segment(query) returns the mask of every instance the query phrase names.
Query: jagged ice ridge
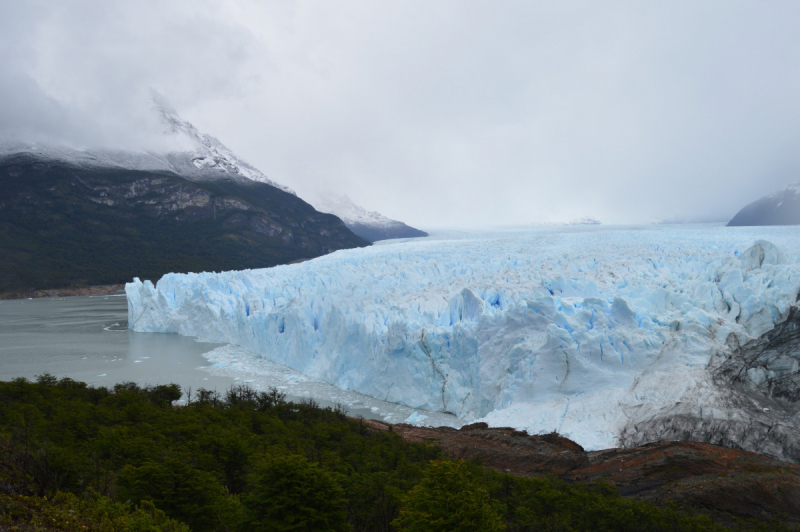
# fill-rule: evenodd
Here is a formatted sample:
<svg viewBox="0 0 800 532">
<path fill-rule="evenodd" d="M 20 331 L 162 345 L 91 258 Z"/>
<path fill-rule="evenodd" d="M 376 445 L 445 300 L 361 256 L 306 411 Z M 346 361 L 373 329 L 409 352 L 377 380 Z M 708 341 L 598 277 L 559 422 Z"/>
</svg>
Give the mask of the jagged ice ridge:
<svg viewBox="0 0 800 532">
<path fill-rule="evenodd" d="M 790 228 L 652 228 L 647 229 L 489 235 L 451 240 L 414 241 L 339 252 L 300 264 L 252 271 L 166 275 L 155 285 L 137 280 L 127 285 L 130 328 L 136 331 L 171 332 L 240 345 L 267 358 L 343 388 L 417 408 L 451 412 L 465 420 L 483 419 L 495 425 L 509 425 L 535 432 L 558 431 L 592 450 L 617 445 L 623 432 L 678 405 L 708 417 L 733 415 L 722 407 L 727 391 L 712 379 L 712 370 L 728 359 L 732 349 L 764 334 L 786 319 L 800 289 L 800 235 Z"/>
</svg>

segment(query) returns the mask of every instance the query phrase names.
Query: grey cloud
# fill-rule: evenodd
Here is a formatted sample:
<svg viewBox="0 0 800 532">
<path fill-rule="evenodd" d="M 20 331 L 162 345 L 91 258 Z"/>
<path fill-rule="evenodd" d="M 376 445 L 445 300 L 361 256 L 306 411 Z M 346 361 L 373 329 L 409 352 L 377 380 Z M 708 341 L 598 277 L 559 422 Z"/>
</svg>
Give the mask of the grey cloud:
<svg viewBox="0 0 800 532">
<path fill-rule="evenodd" d="M 12 6 L 14 22 L 0 22 L 0 75 L 0 136 L 33 135 L 86 144 L 105 142 L 146 147 L 155 126 L 146 111 L 149 87 L 158 88 L 197 128 L 216 136 L 272 178 L 306 194 L 318 188 L 342 190 L 363 206 L 423 226 L 513 224 L 591 216 L 612 222 L 644 221 L 672 217 L 726 218 L 755 197 L 800 179 L 798 152 L 800 105 L 800 43 L 794 27 L 800 5 L 790 2 L 457 2 L 149 2 L 70 1 Z"/>
<path fill-rule="evenodd" d="M 40 2 L 31 4 L 29 10 L 18 2 L 3 24 L 0 87 L 2 97 L 0 134 L 8 139 L 23 135 L 44 139 L 56 136 L 73 145 L 107 145 L 111 147 L 152 147 L 148 142 L 160 126 L 151 112 L 150 91 L 155 88 L 170 95 L 176 105 L 189 105 L 199 100 L 235 95 L 242 74 L 240 70 L 248 53 L 249 33 L 216 17 L 218 4 L 200 1 L 162 2 L 147 0 L 134 2 L 66 1 L 62 2 Z"/>
</svg>

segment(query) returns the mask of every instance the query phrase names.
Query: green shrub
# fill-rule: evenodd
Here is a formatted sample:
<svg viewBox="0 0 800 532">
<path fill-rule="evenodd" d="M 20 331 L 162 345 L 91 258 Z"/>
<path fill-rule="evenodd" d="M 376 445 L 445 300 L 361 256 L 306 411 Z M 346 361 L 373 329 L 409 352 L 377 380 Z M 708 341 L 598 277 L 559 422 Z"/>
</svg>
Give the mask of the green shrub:
<svg viewBox="0 0 800 532">
<path fill-rule="evenodd" d="M 400 516 L 392 523 L 397 529 L 412 532 L 493 532 L 506 530 L 500 514 L 498 502 L 491 499 L 489 493 L 470 472 L 466 463 L 462 461 L 433 461 L 425 474 L 425 478 L 404 497 Z"/>
<path fill-rule="evenodd" d="M 151 503 L 145 502 L 135 508 L 127 504 L 115 503 L 108 498 L 89 493 L 80 498 L 70 493 L 60 493 L 52 498 L 0 495 L 0 529 L 39 531 L 54 530 L 69 532 L 83 532 L 87 530 L 99 532 L 191 532 L 188 526 L 168 517 Z"/>
<path fill-rule="evenodd" d="M 233 505 L 226 501 L 227 495 L 224 489 L 212 474 L 192 468 L 181 460 L 170 457 L 160 462 L 148 461 L 138 467 L 127 465 L 121 471 L 117 479 L 119 499 L 136 503 L 150 503 L 177 519 L 188 524 L 194 530 L 212 530 L 222 523 L 231 523 L 232 518 L 230 509 Z"/>
<path fill-rule="evenodd" d="M 278 532 L 303 531 L 336 532 L 348 530 L 346 509 L 347 505 L 343 490 L 330 473 L 304 457 L 292 454 L 280 454 L 267 457 L 263 465 L 256 474 L 252 489 L 244 500 L 245 512 L 244 529 L 256 532 Z"/>
</svg>

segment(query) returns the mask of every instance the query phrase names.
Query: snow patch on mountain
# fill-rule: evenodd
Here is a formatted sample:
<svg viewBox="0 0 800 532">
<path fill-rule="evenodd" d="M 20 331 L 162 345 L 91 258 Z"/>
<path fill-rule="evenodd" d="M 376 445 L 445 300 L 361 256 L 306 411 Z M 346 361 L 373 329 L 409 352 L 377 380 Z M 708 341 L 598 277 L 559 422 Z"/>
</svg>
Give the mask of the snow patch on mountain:
<svg viewBox="0 0 800 532">
<path fill-rule="evenodd" d="M 271 180 L 256 168 L 239 158 L 228 148 L 217 139 L 209 135 L 201 133 L 189 122 L 181 119 L 177 112 L 157 93 L 153 93 L 153 100 L 154 106 L 166 126 L 165 134 L 187 147 L 184 150 L 163 155 L 174 169 L 181 175 L 191 175 L 199 177 L 214 176 L 224 174 L 236 177 L 243 177 L 251 180 L 265 183 L 292 194 L 296 194 L 292 189 Z"/>
<path fill-rule="evenodd" d="M 335 215 L 347 224 L 362 224 L 377 227 L 382 227 L 389 228 L 394 226 L 405 225 L 401 222 L 390 219 L 375 211 L 368 211 L 355 203 L 347 196 L 339 193 L 330 192 L 317 195 L 310 200 L 311 204 L 319 211 Z"/>
<path fill-rule="evenodd" d="M 191 123 L 180 118 L 176 111 L 158 94 L 153 93 L 153 108 L 163 126 L 163 149 L 155 151 L 96 149 L 78 149 L 66 146 L 34 142 L 0 141 L 0 157 L 15 154 L 28 154 L 44 160 L 62 161 L 80 167 L 120 168 L 141 171 L 172 172 L 191 180 L 212 180 L 220 178 L 246 179 L 268 184 L 286 192 L 297 195 L 292 189 L 271 180 L 257 169 L 238 157 L 216 138 L 199 132 Z"/>
<path fill-rule="evenodd" d="M 309 201 L 318 211 L 336 215 L 356 234 L 369 241 L 373 241 L 395 238 L 423 237 L 428 235 L 424 232 L 409 226 L 402 222 L 390 219 L 375 211 L 368 211 L 355 203 L 347 196 L 341 193 L 329 192 L 319 193 Z"/>
</svg>

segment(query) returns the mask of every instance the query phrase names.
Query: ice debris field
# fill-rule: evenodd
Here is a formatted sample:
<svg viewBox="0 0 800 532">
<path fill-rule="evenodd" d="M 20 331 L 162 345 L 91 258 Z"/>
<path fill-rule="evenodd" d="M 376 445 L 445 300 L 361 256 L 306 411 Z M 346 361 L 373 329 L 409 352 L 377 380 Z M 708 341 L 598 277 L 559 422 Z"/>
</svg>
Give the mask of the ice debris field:
<svg viewBox="0 0 800 532">
<path fill-rule="evenodd" d="M 136 280 L 126 286 L 131 330 L 180 333 L 238 345 L 269 360 L 345 389 L 415 408 L 452 413 L 465 421 L 482 419 L 493 425 L 513 426 L 534 433 L 557 431 L 590 449 L 613 447 L 626 425 L 650 418 L 678 403 L 712 412 L 720 393 L 709 377 L 709 370 L 728 356 L 732 337 L 741 344 L 766 332 L 786 318 L 800 291 L 800 230 L 789 228 L 655 227 L 475 235 L 460 238 L 424 239 L 338 252 L 304 263 L 259 270 L 166 275 L 155 284 Z"/>
</svg>

